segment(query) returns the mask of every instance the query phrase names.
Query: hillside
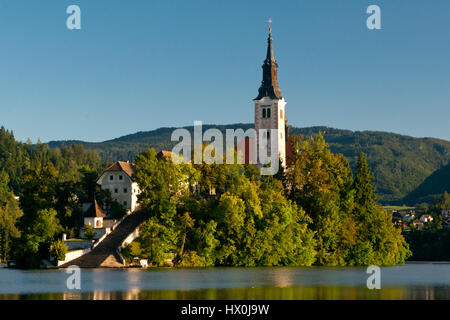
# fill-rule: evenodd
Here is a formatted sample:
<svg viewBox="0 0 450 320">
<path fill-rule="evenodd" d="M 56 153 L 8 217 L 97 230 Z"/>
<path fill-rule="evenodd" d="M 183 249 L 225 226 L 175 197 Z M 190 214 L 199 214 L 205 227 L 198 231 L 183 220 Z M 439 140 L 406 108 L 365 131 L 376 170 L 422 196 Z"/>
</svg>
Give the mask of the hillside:
<svg viewBox="0 0 450 320">
<path fill-rule="evenodd" d="M 428 177 L 415 189 L 406 196 L 402 201 L 402 203 L 415 205 L 414 204 L 425 202 L 431 202 L 435 201 L 438 197 L 446 191 L 450 193 L 450 164 L 442 168 L 435 171 Z"/>
<path fill-rule="evenodd" d="M 290 134 L 312 135 L 322 131 L 333 152 L 344 154 L 353 167 L 360 152 L 366 153 L 368 162 L 374 173 L 376 179 L 375 183 L 377 195 L 380 202 L 385 203 L 398 202 L 415 189 L 432 173 L 450 162 L 450 141 L 431 138 L 416 138 L 393 133 L 372 131 L 355 131 L 337 129 L 326 127 L 317 127 L 299 128 L 291 127 Z M 156 130 L 132 134 L 108 141 L 97 143 L 91 143 L 79 141 L 57 141 L 49 142 L 49 146 L 53 148 L 73 142 L 83 144 L 85 148 L 92 149 L 98 151 L 103 160 L 128 160 L 133 161 L 136 155 L 148 148 L 154 148 L 158 151 L 164 149 L 170 150 L 176 143 L 170 141 L 171 134 L 175 128 L 160 128 Z M 234 124 L 232 125 L 204 125 L 203 130 L 214 127 L 224 132 L 226 128 L 234 129 L 241 128 L 245 130 L 253 126 L 252 124 Z M 194 127 L 184 127 L 192 133 Z"/>
</svg>

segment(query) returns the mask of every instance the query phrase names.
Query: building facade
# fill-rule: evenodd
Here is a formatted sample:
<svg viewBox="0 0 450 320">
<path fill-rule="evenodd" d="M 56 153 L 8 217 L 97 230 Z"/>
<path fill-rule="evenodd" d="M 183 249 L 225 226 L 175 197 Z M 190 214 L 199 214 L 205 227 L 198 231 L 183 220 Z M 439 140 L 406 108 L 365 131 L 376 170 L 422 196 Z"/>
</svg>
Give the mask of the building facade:
<svg viewBox="0 0 450 320">
<path fill-rule="evenodd" d="M 112 199 L 120 203 L 126 208 L 128 213 L 130 213 L 136 210 L 138 201 L 137 197 L 140 192 L 139 186 L 133 177 L 135 170 L 135 165 L 128 162 L 119 161 L 114 164 L 105 170 L 97 182 L 103 190 L 110 190 L 112 197 Z"/>
</svg>

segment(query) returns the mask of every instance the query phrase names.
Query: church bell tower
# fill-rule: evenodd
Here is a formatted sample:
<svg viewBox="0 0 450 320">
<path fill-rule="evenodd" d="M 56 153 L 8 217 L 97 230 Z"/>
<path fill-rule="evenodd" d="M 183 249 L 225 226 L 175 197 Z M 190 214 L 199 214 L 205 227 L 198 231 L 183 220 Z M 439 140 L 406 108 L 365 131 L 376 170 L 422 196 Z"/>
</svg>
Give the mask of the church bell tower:
<svg viewBox="0 0 450 320">
<path fill-rule="evenodd" d="M 268 152 L 271 152 L 272 139 L 277 139 L 276 148 L 283 167 L 286 167 L 286 151 L 285 108 L 286 102 L 281 94 L 281 90 L 278 85 L 277 74 L 278 65 L 274 57 L 272 42 L 273 42 L 272 35 L 271 20 L 269 20 L 269 32 L 267 52 L 266 58 L 262 66 L 263 72 L 263 77 L 259 91 L 258 96 L 253 100 L 255 108 L 255 118 L 254 123 L 257 142 L 257 149 L 259 153 L 260 135 L 261 129 L 266 129 L 268 133 L 265 133 L 267 140 Z"/>
</svg>

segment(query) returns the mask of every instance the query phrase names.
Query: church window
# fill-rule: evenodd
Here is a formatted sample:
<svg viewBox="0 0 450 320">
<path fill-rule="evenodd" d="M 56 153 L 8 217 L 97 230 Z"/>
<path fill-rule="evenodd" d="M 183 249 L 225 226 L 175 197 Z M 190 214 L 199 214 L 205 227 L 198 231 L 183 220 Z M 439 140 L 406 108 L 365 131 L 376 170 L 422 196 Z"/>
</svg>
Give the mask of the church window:
<svg viewBox="0 0 450 320">
<path fill-rule="evenodd" d="M 116 193 L 117 195 L 118 191 L 118 190 L 117 187 L 114 191 L 114 193 Z"/>
<path fill-rule="evenodd" d="M 123 176 L 121 175 L 119 175 L 119 180 L 123 180 Z"/>
<path fill-rule="evenodd" d="M 265 106 L 261 106 L 262 114 L 262 118 L 270 118 L 271 116 L 270 105 L 263 105 Z"/>
<path fill-rule="evenodd" d="M 124 188 L 123 191 L 125 193 L 129 192 L 128 191 L 127 188 Z"/>
<path fill-rule="evenodd" d="M 112 181 L 114 177 L 112 176 L 114 175 L 110 175 L 109 177 L 111 182 Z"/>
<path fill-rule="evenodd" d="M 267 139 L 270 139 L 270 131 L 267 131 Z"/>
<path fill-rule="evenodd" d="M 127 201 L 123 201 L 123 205 L 126 206 L 127 206 Z"/>
</svg>

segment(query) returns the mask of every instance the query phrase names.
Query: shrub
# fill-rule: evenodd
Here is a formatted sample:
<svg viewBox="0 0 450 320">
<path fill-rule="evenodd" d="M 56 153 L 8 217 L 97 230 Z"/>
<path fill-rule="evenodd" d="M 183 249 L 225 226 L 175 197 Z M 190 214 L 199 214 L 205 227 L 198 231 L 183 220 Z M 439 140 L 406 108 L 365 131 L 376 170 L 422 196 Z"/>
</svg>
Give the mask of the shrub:
<svg viewBox="0 0 450 320">
<path fill-rule="evenodd" d="M 96 234 L 93 230 L 93 227 L 90 225 L 86 225 L 83 227 L 84 233 L 84 238 L 85 238 L 89 240 L 95 239 L 94 238 Z"/>
<path fill-rule="evenodd" d="M 63 261 L 65 260 L 65 257 L 68 250 L 68 248 L 61 240 L 57 240 L 51 244 L 50 253 L 56 260 Z"/>
</svg>

